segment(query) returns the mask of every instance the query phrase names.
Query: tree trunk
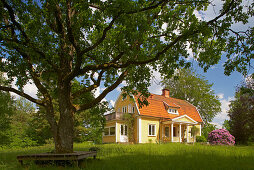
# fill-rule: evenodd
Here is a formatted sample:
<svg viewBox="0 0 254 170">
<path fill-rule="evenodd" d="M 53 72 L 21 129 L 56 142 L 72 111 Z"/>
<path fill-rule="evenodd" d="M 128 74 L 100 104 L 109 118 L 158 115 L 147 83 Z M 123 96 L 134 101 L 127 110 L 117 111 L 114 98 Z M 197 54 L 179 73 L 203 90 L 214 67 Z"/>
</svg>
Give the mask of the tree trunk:
<svg viewBox="0 0 254 170">
<path fill-rule="evenodd" d="M 74 116 L 75 110 L 71 102 L 70 97 L 70 85 L 65 85 L 67 84 L 63 85 L 59 88 L 59 96 L 58 100 L 60 116 L 57 127 L 57 132 L 55 136 L 54 135 L 55 145 L 55 152 L 58 153 L 71 153 L 73 152 L 73 148 L 74 128 Z"/>
</svg>

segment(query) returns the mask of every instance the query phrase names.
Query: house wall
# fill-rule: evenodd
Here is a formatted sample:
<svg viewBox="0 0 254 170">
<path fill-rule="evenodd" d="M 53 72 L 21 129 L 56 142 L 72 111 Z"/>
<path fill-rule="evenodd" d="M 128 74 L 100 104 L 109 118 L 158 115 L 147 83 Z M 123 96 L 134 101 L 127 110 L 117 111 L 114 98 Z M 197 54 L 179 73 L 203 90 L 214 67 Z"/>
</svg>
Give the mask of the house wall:
<svg viewBox="0 0 254 170">
<path fill-rule="evenodd" d="M 202 130 L 201 125 L 202 124 L 199 124 L 195 125 L 199 130 L 196 135 L 197 136 L 201 136 L 200 129 Z M 191 135 L 191 133 L 189 135 L 189 142 L 193 142 L 194 139 Z M 189 132 L 191 132 L 191 128 L 193 126 L 189 126 Z"/>
<path fill-rule="evenodd" d="M 137 125 L 137 120 L 136 115 L 138 115 L 138 113 L 135 102 L 134 103 L 134 99 L 129 96 L 126 96 L 126 99 L 122 100 L 122 97 L 121 94 L 115 104 L 115 111 L 118 112 L 123 112 L 122 108 L 126 106 L 127 108 L 127 112 L 132 112 L 132 108 L 135 107 L 133 115 L 134 119 L 134 128 L 133 133 L 134 141 L 132 142 L 137 143 L 138 143 Z M 117 132 L 117 142 L 120 142 L 120 124 L 124 124 L 124 121 L 118 121 Z"/>
<path fill-rule="evenodd" d="M 142 117 L 141 120 L 141 132 L 142 130 L 141 139 L 141 143 L 154 143 L 158 142 L 159 138 L 159 120 L 148 118 L 146 118 Z M 154 124 L 156 126 L 155 131 L 155 136 L 151 136 L 147 135 L 149 134 L 148 130 L 149 132 L 149 124 Z"/>
<path fill-rule="evenodd" d="M 108 136 L 104 136 L 104 135 L 103 133 L 102 142 L 105 143 L 112 143 L 116 142 L 116 135 Z M 111 122 L 106 122 L 105 128 L 108 127 L 115 127 L 116 125 L 116 121 L 109 121 Z M 118 130 L 117 128 L 116 130 Z"/>
<path fill-rule="evenodd" d="M 135 110 L 134 113 L 137 114 L 137 110 L 136 106 L 134 102 L 134 99 L 129 96 L 126 96 L 126 99 L 122 100 L 122 97 L 121 94 L 115 104 L 115 111 L 118 112 L 122 112 L 122 109 L 125 105 L 127 108 L 127 112 L 129 112 L 128 110 L 128 106 L 131 105 L 131 110 L 132 112 L 132 107 L 135 106 Z"/>
</svg>

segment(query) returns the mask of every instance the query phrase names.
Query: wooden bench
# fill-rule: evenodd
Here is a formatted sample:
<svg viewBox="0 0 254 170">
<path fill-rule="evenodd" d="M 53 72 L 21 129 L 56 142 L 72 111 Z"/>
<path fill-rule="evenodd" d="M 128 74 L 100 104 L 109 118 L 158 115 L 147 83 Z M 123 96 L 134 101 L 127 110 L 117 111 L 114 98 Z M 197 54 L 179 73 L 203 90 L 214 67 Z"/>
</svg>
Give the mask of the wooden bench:
<svg viewBox="0 0 254 170">
<path fill-rule="evenodd" d="M 17 160 L 19 161 L 21 165 L 23 165 L 23 161 L 28 160 L 37 162 L 40 161 L 73 161 L 78 167 L 80 162 L 80 161 L 86 158 L 91 157 L 96 158 L 97 152 L 95 151 L 76 151 L 72 153 L 57 154 L 55 153 L 45 153 L 37 154 L 23 155 L 17 156 Z"/>
</svg>

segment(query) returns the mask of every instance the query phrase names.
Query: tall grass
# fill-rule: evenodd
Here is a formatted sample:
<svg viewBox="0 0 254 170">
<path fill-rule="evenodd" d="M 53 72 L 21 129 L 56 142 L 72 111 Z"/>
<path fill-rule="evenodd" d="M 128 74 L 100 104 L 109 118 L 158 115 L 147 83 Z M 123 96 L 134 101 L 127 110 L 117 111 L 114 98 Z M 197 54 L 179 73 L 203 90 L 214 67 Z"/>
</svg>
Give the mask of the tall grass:
<svg viewBox="0 0 254 170">
<path fill-rule="evenodd" d="M 188 145 L 175 143 L 163 144 L 144 144 L 132 145 L 116 144 L 94 145 L 87 143 L 83 144 L 74 144 L 75 150 L 88 150 L 90 147 L 95 146 L 99 148 L 98 155 L 96 160 L 90 159 L 85 160 L 81 165 L 81 169 L 103 169 L 107 170 L 114 169 L 131 169 L 135 170 L 142 169 L 219 169 L 254 169 L 254 146 L 236 146 L 232 147 L 228 146 L 220 146 Z M 59 167 L 49 166 L 43 167 L 32 164 L 23 168 L 16 162 L 16 156 L 21 154 L 40 153 L 52 150 L 53 146 L 45 146 L 43 147 L 20 149 L 14 149 L 0 150 L 0 169 L 52 169 L 63 169 L 63 167 Z M 79 169 L 76 167 L 69 167 L 66 169 Z"/>
</svg>

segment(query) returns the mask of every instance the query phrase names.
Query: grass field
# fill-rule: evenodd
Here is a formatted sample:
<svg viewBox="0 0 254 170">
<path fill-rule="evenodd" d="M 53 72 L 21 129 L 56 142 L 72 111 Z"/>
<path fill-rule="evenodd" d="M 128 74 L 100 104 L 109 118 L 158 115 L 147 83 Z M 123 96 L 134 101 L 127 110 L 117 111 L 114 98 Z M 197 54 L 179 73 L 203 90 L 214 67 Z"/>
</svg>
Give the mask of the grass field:
<svg viewBox="0 0 254 170">
<path fill-rule="evenodd" d="M 83 144 L 75 144 L 75 150 L 86 151 L 91 147 L 95 146 L 101 149 L 100 150 L 96 160 L 90 159 L 85 160 L 81 165 L 81 169 L 90 169 L 88 170 L 103 169 L 107 170 L 114 169 L 122 170 L 125 169 L 132 169 L 134 170 L 145 169 L 195 169 L 193 170 L 202 169 L 226 169 L 224 170 L 233 169 L 244 169 L 242 170 L 250 169 L 254 169 L 254 146 L 233 146 L 235 147 L 223 146 L 189 145 L 173 143 L 175 144 L 144 144 L 134 145 L 114 144 L 94 145 L 87 143 Z M 22 149 L 0 149 L 0 169 L 45 169 L 49 170 L 62 169 L 79 169 L 78 167 L 37 166 L 32 163 L 26 162 L 27 166 L 21 167 L 16 160 L 16 156 L 22 154 L 40 153 L 50 151 L 54 148 L 48 145 L 48 146 L 24 148 Z"/>
</svg>

